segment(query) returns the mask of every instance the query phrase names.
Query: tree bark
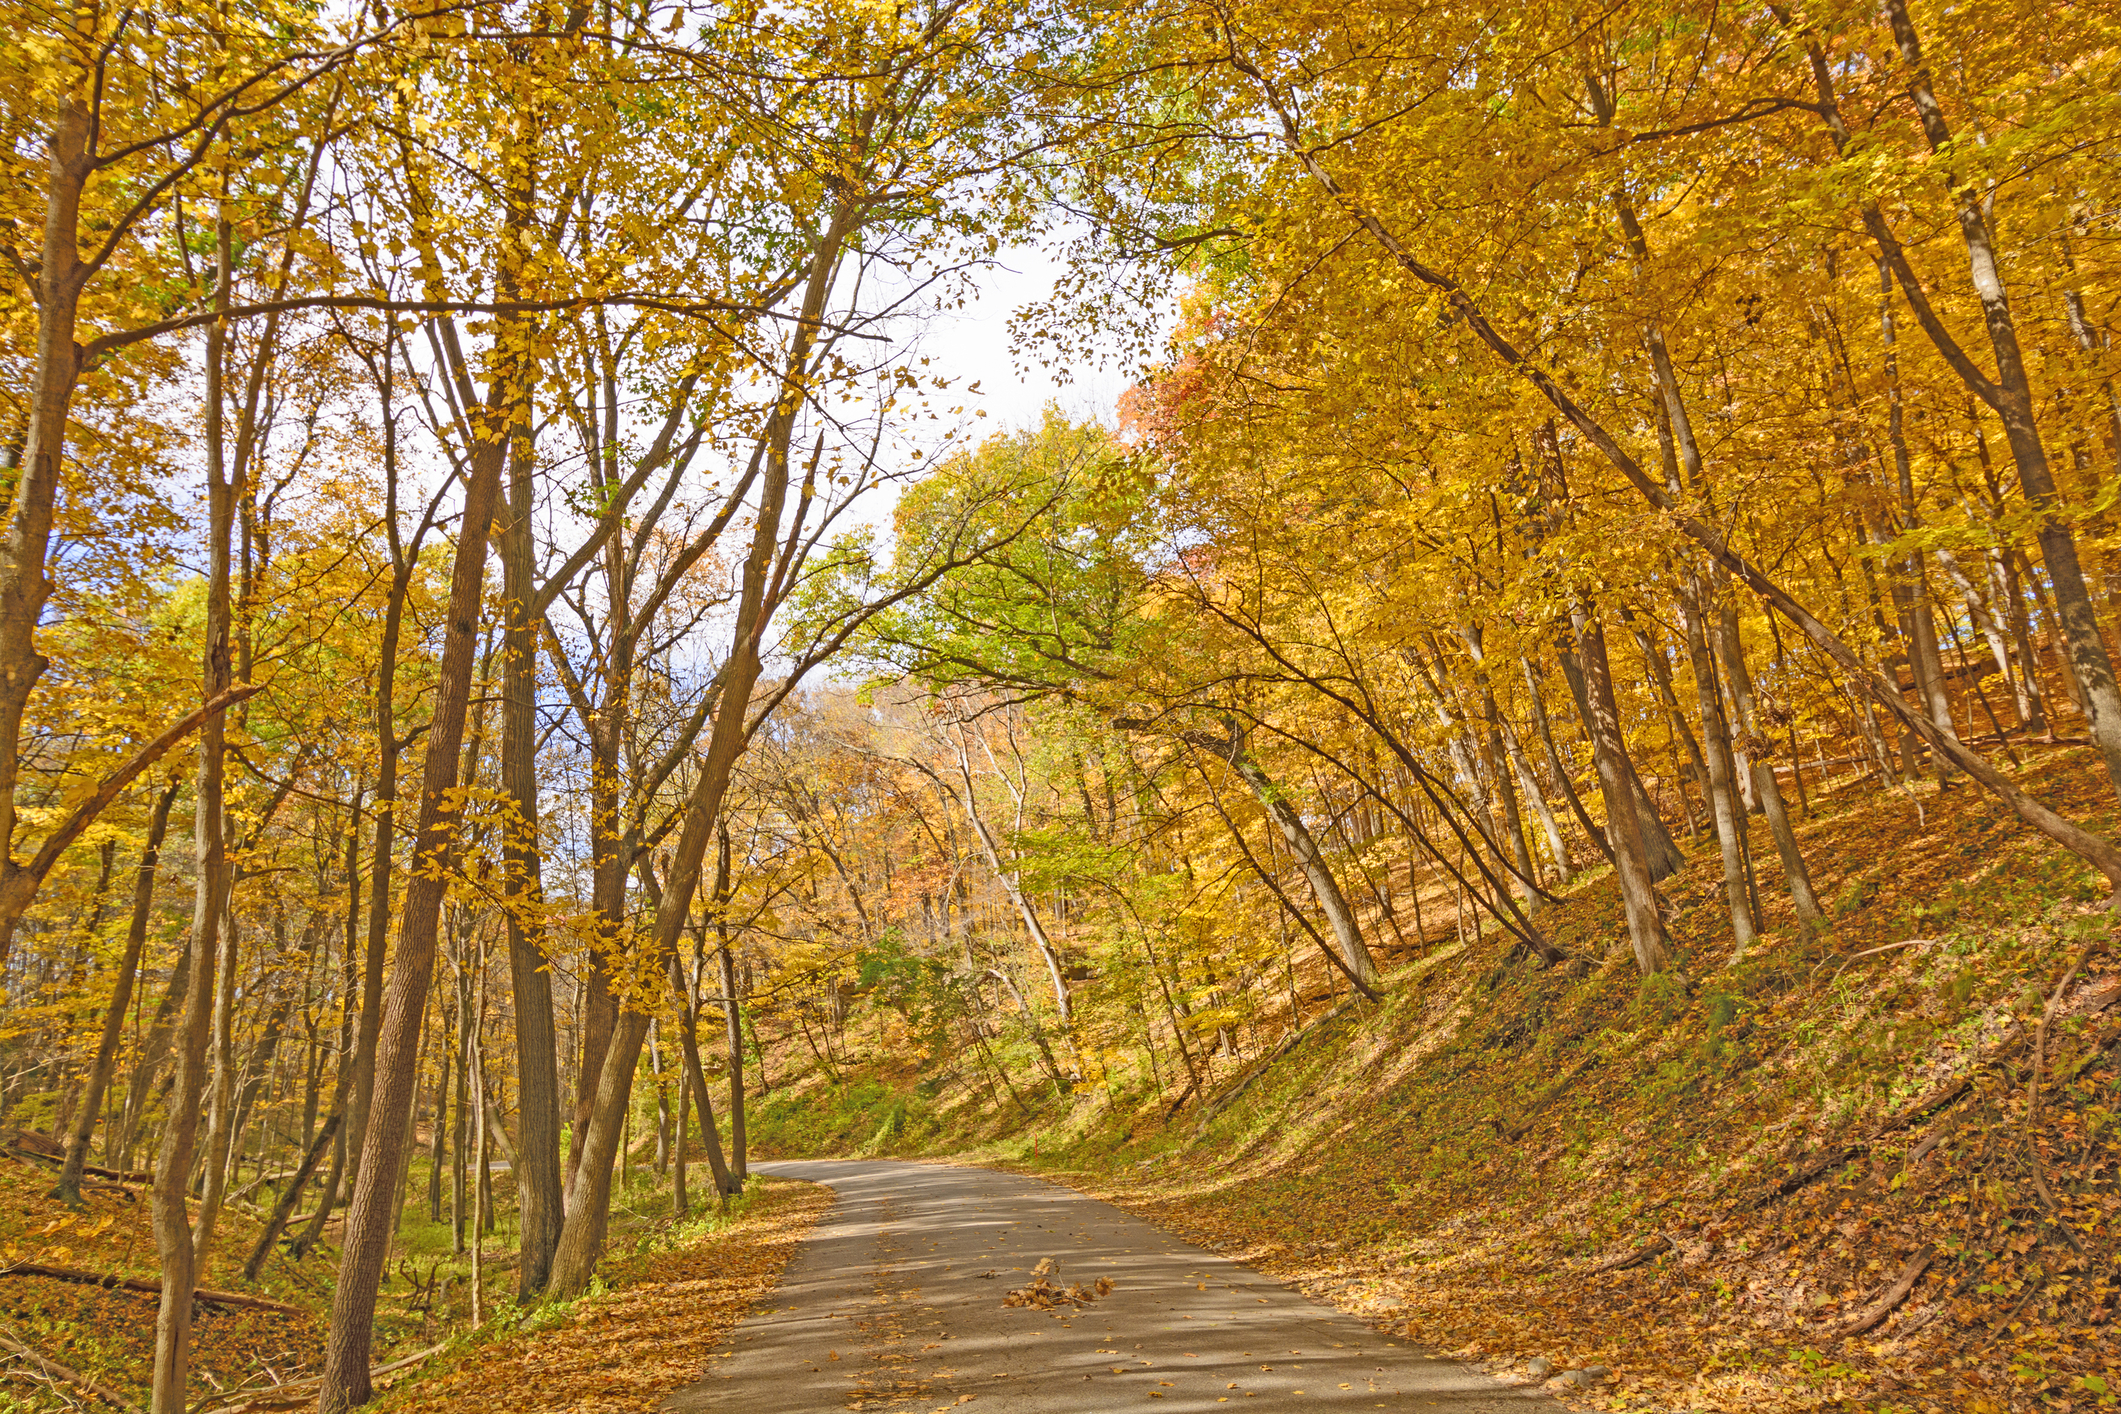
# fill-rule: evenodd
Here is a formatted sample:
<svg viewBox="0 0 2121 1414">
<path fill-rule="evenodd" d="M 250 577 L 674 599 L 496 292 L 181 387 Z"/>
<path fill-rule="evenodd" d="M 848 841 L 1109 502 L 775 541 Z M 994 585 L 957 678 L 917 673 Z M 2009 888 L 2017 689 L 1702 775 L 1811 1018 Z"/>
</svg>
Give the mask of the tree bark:
<svg viewBox="0 0 2121 1414">
<path fill-rule="evenodd" d="M 740 1187 L 748 1178 L 742 1029 L 736 971 L 725 923 L 723 923 L 721 941 L 716 951 L 723 1003 L 728 1057 L 730 1128 L 729 1163 L 735 1181 Z"/>
<path fill-rule="evenodd" d="M 1601 625 L 1580 609 L 1571 614 L 1580 657 L 1577 675 L 1583 680 L 1585 720 L 1607 809 L 1608 835 L 1638 970 L 1651 975 L 1669 964 L 1665 935 L 1643 846 L 1642 828 L 1636 817 L 1636 801 L 1630 780 L 1632 773 L 1621 734 Z M 1563 655 L 1566 671 L 1570 655 Z"/>
<path fill-rule="evenodd" d="M 153 1183 L 152 1217 L 163 1284 L 157 1315 L 151 1414 L 185 1414 L 193 1288 L 197 1285 L 197 1254 L 185 1198 L 193 1160 L 215 1011 L 220 929 L 226 914 L 232 867 L 226 849 L 224 802 L 225 719 L 209 718 L 201 733 L 194 825 L 197 879 L 185 1009 L 176 1047 L 175 1078 Z M 211 700 L 228 689 L 232 680 L 230 604 L 231 544 L 235 492 L 226 475 L 222 421 L 227 321 L 209 323 L 206 345 L 205 452 L 208 498 L 206 635 L 202 657 L 202 700 Z M 231 226 L 225 212 L 217 223 L 216 307 L 226 310 L 234 264 Z"/>
<path fill-rule="evenodd" d="M 29 390 L 24 450 L 13 483 L 4 534 L 0 536 L 0 967 L 5 965 L 14 925 L 34 896 L 35 880 L 25 878 L 13 855 L 19 821 L 16 802 L 24 718 L 31 695 L 50 663 L 37 649 L 37 631 L 53 586 L 47 567 L 56 496 L 62 473 L 69 407 L 81 370 L 81 351 L 74 338 L 81 293 L 90 273 L 80 258 L 80 214 L 85 187 L 97 166 L 92 148 L 92 75 L 72 54 L 95 48 L 93 36 L 77 33 L 66 45 L 68 76 L 56 102 L 44 146 L 46 174 L 44 221 L 33 276 L 36 343 Z"/>
<path fill-rule="evenodd" d="M 369 1401 L 374 1305 L 394 1226 L 393 1198 L 398 1189 L 414 1089 L 422 1013 L 433 979 L 439 918 L 456 826 L 454 801 L 477 643 L 488 533 L 495 511 L 509 424 L 517 415 L 519 355 L 505 346 L 520 335 L 511 325 L 496 337 L 502 343 L 482 440 L 474 447 L 466 486 L 433 699 L 414 855 L 417 866 L 408 881 L 396 955 L 385 997 L 378 1035 L 369 1128 L 362 1141 L 333 1311 L 319 1404 L 322 1414 L 333 1414 Z"/>
<path fill-rule="evenodd" d="M 1720 611 L 1720 642 L 1722 659 L 1731 687 L 1739 727 L 1752 745 L 1745 758 L 1755 780 L 1755 794 L 1769 823 L 1792 898 L 1795 917 L 1805 927 L 1817 927 L 1824 920 L 1775 775 L 1771 745 L 1759 722 L 1753 685 L 1744 654 L 1739 613 L 1736 605 L 1725 601 Z M 1793 750 L 1793 774 L 1802 772 Z M 1801 790 L 1801 773 L 1797 777 Z"/>
<path fill-rule="evenodd" d="M 1469 333 L 1527 381 L 1656 509 L 1668 516 L 1674 527 L 1705 549 L 1712 559 L 1803 632 L 1854 684 L 2008 805 L 2028 825 L 2099 869 L 2121 899 L 2121 847 L 2080 827 L 2017 788 L 2002 772 L 1907 706 L 1894 687 L 1869 668 L 1851 648 L 1762 569 L 1731 549 L 1718 528 L 1683 508 L 1560 383 L 1501 334 L 1457 281 L 1419 261 L 1370 210 L 1347 195 L 1301 138 L 1295 120 L 1256 66 L 1233 54 L 1231 63 L 1261 86 L 1281 123 L 1283 142 L 1309 174 L 1369 233 L 1410 277 L 1440 293 Z M 1816 70 L 1826 82 L 1824 60 L 1814 48 Z"/>
<path fill-rule="evenodd" d="M 1741 956 L 1758 939 L 1747 890 L 1743 835 L 1745 815 L 1736 793 L 1729 734 L 1701 607 L 1702 589 L 1696 580 L 1682 592 L 1689 661 L 1695 678 L 1709 780 L 1711 810 L 1720 849 L 1723 879 L 1734 930 L 1736 954 Z"/>
<path fill-rule="evenodd" d="M 1529 713 L 1553 774 L 1577 821 L 1595 847 L 1610 862 L 1614 862 L 1614 855 L 1605 830 L 1587 813 L 1552 735 L 1551 723 L 1545 708 L 1540 674 L 1528 656 L 1521 660 L 1527 685 Z"/>
<path fill-rule="evenodd" d="M 1279 787 L 1249 755 L 1233 726 L 1227 763 L 1243 779 L 1278 828 L 1305 877 L 1320 908 L 1329 922 L 1336 949 L 1351 976 L 1373 992 L 1377 989 L 1378 971 L 1352 910 L 1302 817 L 1289 803 Z"/>
<path fill-rule="evenodd" d="M 80 1186 L 97 1114 L 115 1069 L 125 1015 L 131 1001 L 147 933 L 160 848 L 180 785 L 173 780 L 158 798 L 151 817 L 137 877 L 125 949 L 118 966 L 98 1048 L 67 1143 L 65 1157 L 57 1183 L 48 1196 L 78 1208 L 81 1204 Z"/>
<path fill-rule="evenodd" d="M 836 212 L 813 252 L 797 326 L 782 373 L 779 396 L 764 433 L 765 464 L 751 544 L 744 560 L 730 656 L 724 668 L 714 719 L 654 918 L 651 962 L 659 972 L 675 954 L 699 885 L 701 863 L 716 826 L 731 771 L 748 739 L 752 695 L 762 668 L 761 643 L 775 605 L 767 585 L 790 484 L 790 444 L 799 407 L 798 384 L 810 375 L 811 354 L 849 227 L 849 215 Z M 600 1255 L 606 1230 L 613 1164 L 622 1137 L 633 1075 L 646 1031 L 646 1013 L 623 1011 L 600 1073 L 597 1097 L 554 1261 L 548 1291 L 564 1299 L 586 1289 Z"/>
<path fill-rule="evenodd" d="M 2059 496 L 2037 423 L 2034 398 L 1978 184 L 1948 171 L 1952 201 L 1967 255 L 1970 282 L 1981 306 L 1997 373 L 1993 381 L 1980 371 L 1931 310 L 1901 247 L 1875 203 L 1864 206 L 1865 223 L 1904 288 L 1919 324 L 1967 387 L 2000 416 L 2026 501 L 2042 516 L 2034 532 L 2055 594 L 2057 615 L 2093 743 L 2099 749 L 2113 787 L 2121 792 L 2121 693 L 2084 576 L 2074 533 L 2058 513 Z M 1954 136 L 1932 91 L 1928 65 L 1904 0 L 1884 0 L 1883 9 L 1907 70 L 1907 87 L 1932 154 L 1949 159 Z M 1835 100 L 1831 67 L 1816 42 L 1807 45 L 1820 102 L 1817 109 L 1833 134 L 1837 150 L 1845 153 L 1851 141 Z M 2121 851 L 2101 871 L 2121 885 Z"/>
<path fill-rule="evenodd" d="M 250 1282 L 257 1281 L 276 1241 L 284 1230 L 324 1154 L 333 1148 L 344 1114 L 335 1108 L 312 1140 L 295 1172 L 286 1185 L 242 1270 L 243 1280 Z"/>
<path fill-rule="evenodd" d="M 537 772 L 536 669 L 537 630 L 529 612 L 534 578 L 533 493 L 527 433 L 519 435 L 511 447 L 507 520 L 499 537 L 506 619 L 503 649 L 501 777 L 512 810 L 503 832 L 503 858 L 507 891 L 506 928 L 515 1020 L 519 1123 L 516 1169 L 520 1213 L 518 1299 L 528 1301 L 544 1289 L 564 1213 L 559 1149 L 560 1109 L 557 1034 L 549 967 L 545 953 Z"/>
</svg>

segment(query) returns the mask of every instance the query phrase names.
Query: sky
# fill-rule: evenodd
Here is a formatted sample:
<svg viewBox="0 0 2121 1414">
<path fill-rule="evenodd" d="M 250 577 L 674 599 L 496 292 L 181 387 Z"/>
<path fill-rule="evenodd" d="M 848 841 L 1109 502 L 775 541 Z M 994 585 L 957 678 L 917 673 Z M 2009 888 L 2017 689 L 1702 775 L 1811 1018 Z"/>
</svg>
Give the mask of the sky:
<svg viewBox="0 0 2121 1414">
<path fill-rule="evenodd" d="M 1077 365 L 1065 384 L 1051 370 L 1012 352 L 1008 321 L 1018 309 L 1049 297 L 1062 264 L 1036 247 L 1016 247 L 1003 252 L 997 264 L 977 274 L 977 298 L 964 309 L 936 314 L 921 340 L 921 353 L 931 360 L 928 372 L 982 386 L 977 405 L 987 411 L 986 425 L 1008 431 L 1037 424 L 1048 401 L 1058 401 L 1066 415 L 1115 424 L 1117 399 L 1135 380 L 1135 370 L 1112 360 L 1101 368 L 1093 364 Z"/>
</svg>

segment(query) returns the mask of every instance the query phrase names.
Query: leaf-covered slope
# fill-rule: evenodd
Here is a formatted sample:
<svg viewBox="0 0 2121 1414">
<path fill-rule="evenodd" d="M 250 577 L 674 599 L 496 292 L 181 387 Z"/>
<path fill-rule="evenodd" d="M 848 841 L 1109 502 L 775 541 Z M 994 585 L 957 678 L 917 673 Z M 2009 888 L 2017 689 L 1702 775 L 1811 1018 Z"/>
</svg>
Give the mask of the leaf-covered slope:
<svg viewBox="0 0 2121 1414">
<path fill-rule="evenodd" d="M 1268 1063 L 1230 1061 L 1201 1101 L 1170 1114 L 1151 1097 L 1088 1094 L 1035 1111 L 928 1096 L 934 1080 L 903 1064 L 789 1093 L 759 1114 L 761 1142 L 786 1148 L 947 1153 L 1040 1166 L 1437 1345 L 1473 1350 L 1520 1372 L 1531 1358 L 1613 1372 L 1583 1395 L 1605 1405 L 1716 1409 L 2086 1409 L 2113 1403 L 2117 1150 L 2114 1125 L 2121 984 L 2091 876 L 1963 788 L 1938 797 L 1821 799 L 1803 834 L 1835 916 L 1830 934 L 1808 939 L 1785 924 L 1747 959 L 1694 951 L 1684 970 L 1643 980 L 1633 972 L 1610 878 L 1592 878 L 1549 916 L 1554 934 L 1577 960 L 1546 972 L 1511 963 L 1494 937 L 1402 959 L 1383 1007 L 1310 1007 L 1311 1027 Z M 1667 885 L 1676 937 L 1702 936 L 1688 918 L 1717 904 L 1712 861 L 1698 860 Z M 2041 770 L 2041 788 L 2090 810 L 2088 775 L 2060 756 Z"/>
</svg>

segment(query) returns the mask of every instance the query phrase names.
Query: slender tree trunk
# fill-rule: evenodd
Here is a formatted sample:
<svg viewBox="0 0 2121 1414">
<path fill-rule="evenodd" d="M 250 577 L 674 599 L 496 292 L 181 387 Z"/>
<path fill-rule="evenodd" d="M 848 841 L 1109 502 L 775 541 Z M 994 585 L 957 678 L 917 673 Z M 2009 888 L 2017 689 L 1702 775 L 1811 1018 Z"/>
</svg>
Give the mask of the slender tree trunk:
<svg viewBox="0 0 2121 1414">
<path fill-rule="evenodd" d="M 1979 370 L 1933 312 L 1875 202 L 1864 209 L 1866 224 L 1901 282 L 1919 323 L 1967 387 L 2000 416 L 2027 504 L 2042 516 L 2034 531 L 2054 592 L 2058 621 L 2092 741 L 2102 755 L 2112 787 L 2121 792 L 2121 694 L 2081 566 L 2076 539 L 2065 518 L 2037 422 L 2034 393 L 2022 353 L 1979 183 L 1955 171 L 1954 136 L 1932 91 L 1927 63 L 1905 0 L 1884 0 L 1883 7 L 1907 70 L 1907 89 L 1933 154 L 1940 158 L 1967 254 L 1970 283 L 1980 304 L 1997 371 L 1993 381 Z M 1838 149 L 1846 150 L 1850 140 L 1835 100 L 1832 69 L 1822 50 L 1814 43 L 1807 45 L 1820 102 L 1818 110 L 1833 132 Z M 2121 886 L 2121 851 L 2100 867 Z M 2028 798 L 2008 787 L 2018 813 L 2053 835 L 2040 816 L 2028 815 L 2015 801 Z M 1969 773 L 1996 789 L 1978 770 Z"/>
<path fill-rule="evenodd" d="M 1611 720 L 1620 753 L 1615 760 L 1621 771 L 1620 781 L 1633 803 L 1631 819 L 1638 832 L 1639 856 L 1653 885 L 1681 869 L 1685 861 L 1627 755 L 1619 734 L 1618 708 L 1607 669 L 1606 696 L 1615 703 Z M 1595 721 L 1597 711 L 1589 680 L 1589 662 L 1575 653 L 1564 651 L 1557 655 L 1588 738 L 1593 744 L 1594 767 L 1597 762 L 1598 726 Z M 1617 868 L 1617 848 L 1610 839 L 1612 821 L 1619 818 L 1608 802 L 1608 827 L 1604 832 Z M 1608 788 L 1601 768 L 1601 794 Z M 1598 630 L 1602 648 L 1603 629 Z"/>
<path fill-rule="evenodd" d="M 163 1065 L 168 1059 L 179 1020 L 184 1012 L 190 977 L 189 958 L 190 939 L 186 935 L 184 952 L 180 956 L 151 1020 L 121 1111 L 118 1168 L 130 1168 Z"/>
<path fill-rule="evenodd" d="M 1615 858 L 1616 873 L 1638 968 L 1647 975 L 1662 970 L 1668 962 L 1664 931 L 1643 846 L 1643 836 L 1631 783 L 1632 769 L 1627 759 L 1606 658 L 1602 626 L 1580 609 L 1571 614 L 1579 654 L 1578 668 L 1585 694 L 1585 720 L 1607 809 L 1609 839 Z M 1564 655 L 1564 670 L 1570 666 L 1569 655 Z"/>
<path fill-rule="evenodd" d="M 286 1185 L 243 1268 L 243 1280 L 257 1282 L 276 1242 L 284 1230 L 325 1153 L 334 1147 L 344 1114 L 336 1107 L 309 1144 L 295 1172 Z"/>
<path fill-rule="evenodd" d="M 689 1216 L 689 1197 L 687 1183 L 689 1117 L 688 1110 L 692 1083 L 689 1069 L 681 1067 L 675 1120 L 676 1128 L 672 1168 L 673 1191 L 672 1202 L 672 1216 L 681 1220 Z"/>
<path fill-rule="evenodd" d="M 740 1187 L 748 1178 L 742 1025 L 736 971 L 724 921 L 718 925 L 722 932 L 717 958 L 722 991 L 728 1059 L 730 1126 L 729 1164 L 735 1181 Z"/>
<path fill-rule="evenodd" d="M 748 738 L 751 700 L 761 669 L 761 641 L 775 606 L 768 596 L 768 576 L 778 542 L 790 479 L 789 445 L 798 409 L 797 382 L 809 373 L 813 342 L 848 229 L 845 215 L 836 215 L 815 250 L 776 408 L 765 431 L 766 463 L 751 541 L 742 569 L 732 651 L 725 666 L 712 728 L 685 811 L 654 923 L 651 961 L 661 971 L 675 954 L 698 889 L 702 859 L 714 833 L 731 771 Z M 586 1288 L 600 1255 L 607 1225 L 611 1180 L 647 1019 L 644 1013 L 624 1012 L 604 1061 L 595 1107 L 553 1265 L 549 1290 L 564 1298 Z"/>
<path fill-rule="evenodd" d="M 1794 914 L 1801 925 L 1814 928 L 1824 920 L 1775 775 L 1771 743 L 1761 730 L 1751 676 L 1744 654 L 1739 612 L 1735 604 L 1726 601 L 1720 608 L 1720 642 L 1722 658 L 1731 687 L 1739 727 L 1752 745 L 1745 758 L 1755 779 L 1755 792 L 1770 826 L 1792 898 Z M 1795 756 L 1793 739 L 1792 765 L 1798 788 L 1802 792 L 1801 764 Z"/>
<path fill-rule="evenodd" d="M 1614 862 L 1614 855 L 1605 830 L 1587 812 L 1552 735 L 1551 723 L 1543 701 L 1543 686 L 1539 672 L 1529 657 L 1520 658 L 1526 680 L 1530 715 L 1557 784 L 1577 821 L 1593 845 L 1610 862 Z M 1410 882 L 1412 866 L 1410 858 Z"/>
<path fill-rule="evenodd" d="M 98 1110 L 115 1069 L 126 1012 L 130 1005 L 148 930 L 159 851 L 180 785 L 173 780 L 158 798 L 151 817 L 137 877 L 125 949 L 117 966 L 112 995 L 98 1047 L 68 1140 L 59 1179 L 49 1196 L 76 1207 L 81 1205 L 80 1185 Z"/>
<path fill-rule="evenodd" d="M 1227 763 L 1243 779 L 1278 828 L 1305 877 L 1322 912 L 1326 915 L 1340 959 L 1354 978 L 1374 993 L 1378 983 L 1378 971 L 1351 908 L 1309 830 L 1278 786 L 1249 755 L 1233 723 L 1225 723 L 1232 729 Z"/>
<path fill-rule="evenodd" d="M 509 422 L 517 413 L 511 386 L 519 357 L 512 351 L 500 353 L 490 405 L 480 411 L 490 426 L 473 450 L 462 511 L 429 732 L 414 855 L 418 865 L 408 881 L 394 968 L 388 982 L 377 1044 L 371 1119 L 360 1153 L 333 1311 L 319 1406 L 323 1414 L 334 1414 L 369 1401 L 374 1304 L 394 1228 L 393 1204 L 404 1162 L 404 1140 L 412 1109 L 422 1014 L 433 977 L 439 916 L 456 826 L 454 802 L 477 644 L 488 535 L 498 495 Z M 521 336 L 512 326 L 496 336 L 503 344 Z"/>
<path fill-rule="evenodd" d="M 238 870 L 232 866 L 224 897 L 220 952 L 220 968 L 211 1044 L 213 1056 L 208 1138 L 204 1157 L 200 1204 L 193 1222 L 194 1259 L 202 1271 L 209 1254 L 226 1191 L 226 1167 L 233 1145 L 235 1084 L 234 1037 L 239 932 L 230 903 Z"/>
<path fill-rule="evenodd" d="M 175 1081 L 156 1165 L 152 1207 L 162 1286 L 157 1316 L 151 1414 L 185 1414 L 197 1253 L 185 1200 L 207 1075 L 207 1059 L 215 1012 L 220 931 L 227 909 L 232 862 L 227 857 L 223 803 L 225 735 L 222 717 L 207 720 L 201 732 L 194 829 L 198 879 L 188 965 L 190 976 L 176 1052 Z M 222 422 L 226 340 L 225 319 L 207 325 L 205 445 L 208 497 L 206 638 L 202 666 L 202 700 L 211 700 L 227 690 L 232 681 L 230 605 L 231 545 L 235 490 L 226 476 Z M 227 310 L 233 265 L 232 230 L 225 214 L 217 223 L 216 308 Z"/>
<path fill-rule="evenodd" d="M 452 1175 L 453 1193 L 453 1255 L 462 1255 L 462 1142 L 451 1145 L 447 1127 L 451 1113 L 450 1086 L 457 1050 L 462 1048 L 462 1025 L 466 1007 L 462 982 L 452 983 L 454 1017 L 449 1010 L 440 1014 L 441 1043 L 438 1048 L 442 1064 L 435 1084 L 430 1143 L 430 1170 L 427 1199 L 430 1222 L 440 1223 L 442 1215 L 442 1181 L 445 1156 L 454 1159 Z M 461 1128 L 463 1113 L 461 1103 L 454 1110 Z M 457 1070 L 461 1100 L 462 1071 Z M 453 1029 L 458 1042 L 450 1044 Z"/>
<path fill-rule="evenodd" d="M 1533 387 L 1656 509 L 1723 568 L 1786 618 L 1867 695 L 2006 803 L 2027 825 L 2095 866 L 2121 896 L 2121 847 L 2078 826 L 2019 789 L 1999 770 L 1907 706 L 1892 686 L 1865 665 L 1855 651 L 1766 572 L 1730 548 L 1720 529 L 1679 503 L 1560 383 L 1498 331 L 1472 297 L 1452 278 L 1420 261 L 1379 219 L 1335 181 L 1316 152 L 1305 146 L 1295 119 L 1269 81 L 1241 55 L 1230 61 L 1262 88 L 1281 123 L 1283 143 L 1306 171 L 1379 243 L 1407 275 L 1440 294 L 1467 331 Z M 1821 85 L 1822 109 L 1832 110 L 1830 81 L 1823 54 L 1813 45 L 1813 64 Z M 2116 729 L 2121 732 L 2121 713 L 2116 713 Z M 1908 278 L 1896 261 L 1895 274 Z"/>
<path fill-rule="evenodd" d="M 1729 751 L 1729 737 L 1703 619 L 1700 585 L 1695 581 L 1687 588 L 1682 609 L 1685 619 L 1689 661 L 1695 678 L 1709 780 L 1712 813 L 1721 853 L 1723 879 L 1739 956 L 1753 945 L 1757 936 L 1747 891 L 1743 851 L 1744 814 L 1736 795 L 1733 764 Z"/>
</svg>

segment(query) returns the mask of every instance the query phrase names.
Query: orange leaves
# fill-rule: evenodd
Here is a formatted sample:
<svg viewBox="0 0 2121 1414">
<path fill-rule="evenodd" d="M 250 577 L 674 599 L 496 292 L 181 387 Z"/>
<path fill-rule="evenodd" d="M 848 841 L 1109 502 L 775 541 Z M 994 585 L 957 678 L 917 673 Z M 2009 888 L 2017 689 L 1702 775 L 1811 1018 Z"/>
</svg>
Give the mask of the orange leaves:
<svg viewBox="0 0 2121 1414">
<path fill-rule="evenodd" d="M 395 1414 L 505 1414 L 526 1409 L 579 1414 L 654 1410 L 667 1392 L 695 1381 L 723 1335 L 775 1288 L 782 1270 L 813 1223 L 832 1201 L 829 1191 L 812 1185 L 753 1178 L 766 1186 L 736 1223 L 683 1249 L 648 1259 L 638 1281 L 610 1293 L 585 1299 L 577 1320 L 547 1329 L 501 1338 L 465 1353 L 453 1369 L 416 1387 L 393 1408 Z"/>
</svg>

